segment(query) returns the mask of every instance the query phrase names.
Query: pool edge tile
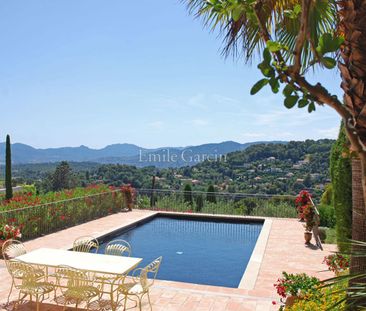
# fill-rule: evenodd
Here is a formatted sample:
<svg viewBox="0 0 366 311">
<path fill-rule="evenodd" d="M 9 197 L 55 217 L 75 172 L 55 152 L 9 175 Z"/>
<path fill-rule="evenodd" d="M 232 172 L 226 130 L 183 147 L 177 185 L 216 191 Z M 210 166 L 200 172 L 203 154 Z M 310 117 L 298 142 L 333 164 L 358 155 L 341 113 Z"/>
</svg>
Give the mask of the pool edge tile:
<svg viewBox="0 0 366 311">
<path fill-rule="evenodd" d="M 272 219 L 265 219 L 263 226 L 249 261 L 241 280 L 238 287 L 239 289 L 252 290 L 254 289 L 260 269 L 265 252 L 272 225 Z"/>
</svg>

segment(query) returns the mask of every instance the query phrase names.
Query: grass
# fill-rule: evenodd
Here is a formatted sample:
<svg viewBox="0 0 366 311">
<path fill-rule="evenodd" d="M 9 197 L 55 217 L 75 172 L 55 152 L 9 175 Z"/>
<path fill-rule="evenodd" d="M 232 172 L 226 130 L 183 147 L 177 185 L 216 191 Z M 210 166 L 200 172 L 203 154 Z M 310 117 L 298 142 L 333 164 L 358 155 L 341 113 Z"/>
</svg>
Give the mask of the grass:
<svg viewBox="0 0 366 311">
<path fill-rule="evenodd" d="M 326 232 L 326 236 L 325 243 L 328 244 L 336 244 L 337 242 L 336 232 L 335 228 L 327 228 Z"/>
</svg>

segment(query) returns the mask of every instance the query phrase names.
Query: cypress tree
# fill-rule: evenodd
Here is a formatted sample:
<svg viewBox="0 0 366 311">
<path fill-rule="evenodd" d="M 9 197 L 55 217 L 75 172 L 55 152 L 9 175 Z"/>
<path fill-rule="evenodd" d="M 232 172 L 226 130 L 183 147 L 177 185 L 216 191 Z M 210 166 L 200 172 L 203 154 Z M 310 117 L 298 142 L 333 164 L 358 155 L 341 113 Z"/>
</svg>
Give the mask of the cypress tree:
<svg viewBox="0 0 366 311">
<path fill-rule="evenodd" d="M 187 184 L 186 184 L 184 188 L 184 202 L 188 203 L 189 205 L 193 205 L 192 189 L 191 185 Z"/>
<path fill-rule="evenodd" d="M 203 208 L 204 204 L 204 199 L 202 194 L 198 194 L 195 199 L 196 205 L 196 210 L 197 212 L 201 212 Z"/>
<path fill-rule="evenodd" d="M 335 210 L 336 222 L 336 234 L 338 247 L 340 251 L 347 251 L 348 249 L 347 243 L 352 236 L 352 169 L 349 151 L 349 142 L 345 132 L 343 123 L 342 123 L 337 141 L 336 141 L 332 147 L 330 162 L 330 172 L 332 184 L 332 188 L 333 202 Z"/>
<path fill-rule="evenodd" d="M 5 163 L 6 161 L 5 178 L 6 198 L 8 200 L 12 198 L 13 197 L 12 184 L 11 165 L 11 150 L 10 137 L 8 134 L 6 137 L 6 158 Z"/>
<path fill-rule="evenodd" d="M 70 185 L 71 169 L 67 161 L 62 161 L 56 168 L 54 174 L 53 172 L 52 181 L 52 190 L 54 191 L 58 191 L 64 189 L 69 189 Z"/>
<path fill-rule="evenodd" d="M 209 185 L 207 192 L 206 200 L 209 202 L 213 203 L 217 203 L 215 192 L 215 189 L 213 185 Z"/>
</svg>

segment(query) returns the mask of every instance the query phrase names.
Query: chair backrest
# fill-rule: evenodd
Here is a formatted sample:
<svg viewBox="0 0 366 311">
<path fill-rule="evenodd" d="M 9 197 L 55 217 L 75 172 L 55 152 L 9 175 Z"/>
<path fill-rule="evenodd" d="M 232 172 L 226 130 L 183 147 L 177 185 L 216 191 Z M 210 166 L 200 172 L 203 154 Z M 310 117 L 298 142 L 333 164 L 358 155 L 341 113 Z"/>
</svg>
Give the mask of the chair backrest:
<svg viewBox="0 0 366 311">
<path fill-rule="evenodd" d="M 99 245 L 98 241 L 93 237 L 89 236 L 83 236 L 76 239 L 73 244 L 73 251 L 82 252 L 89 252 L 93 249 L 97 249 L 95 250 L 98 251 Z"/>
<path fill-rule="evenodd" d="M 140 283 L 144 290 L 146 290 L 153 285 L 160 267 L 160 265 L 162 260 L 162 256 L 160 256 L 145 267 L 141 269 L 140 276 Z"/>
<path fill-rule="evenodd" d="M 29 286 L 31 287 L 35 284 L 37 283 L 37 276 L 36 269 L 31 265 L 22 261 L 15 259 L 10 259 L 7 263 L 7 267 L 12 277 L 15 287 L 18 288 L 20 284 L 24 288 L 25 286 Z"/>
<path fill-rule="evenodd" d="M 61 265 L 56 268 L 55 273 L 56 280 L 57 284 L 62 290 L 62 291 L 67 290 L 71 288 L 75 289 L 83 287 L 92 285 L 92 281 L 89 279 L 88 274 L 84 271 L 68 266 Z"/>
<path fill-rule="evenodd" d="M 130 245 L 127 241 L 123 240 L 114 240 L 110 242 L 109 242 L 105 248 L 105 253 L 106 255 L 123 256 L 131 256 L 131 254 L 132 250 Z"/>
<path fill-rule="evenodd" d="M 6 240 L 2 246 L 2 253 L 4 260 L 8 260 L 13 259 L 21 255 L 22 255 L 26 254 L 26 250 L 24 244 L 21 242 L 17 240 L 12 239 Z"/>
</svg>

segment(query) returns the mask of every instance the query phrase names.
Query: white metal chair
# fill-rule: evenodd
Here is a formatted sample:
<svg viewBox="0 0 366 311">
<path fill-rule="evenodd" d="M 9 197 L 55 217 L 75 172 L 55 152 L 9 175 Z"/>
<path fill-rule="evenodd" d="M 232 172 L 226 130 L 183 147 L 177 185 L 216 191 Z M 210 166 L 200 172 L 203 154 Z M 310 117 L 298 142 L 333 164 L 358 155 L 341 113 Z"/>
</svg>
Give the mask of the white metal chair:
<svg viewBox="0 0 366 311">
<path fill-rule="evenodd" d="M 106 255 L 123 256 L 131 256 L 131 252 L 132 252 L 131 246 L 127 241 L 119 239 L 120 240 L 114 240 L 109 242 L 105 248 L 105 253 Z"/>
<path fill-rule="evenodd" d="M 149 294 L 150 288 L 154 283 L 156 277 L 163 257 L 159 257 L 145 267 L 136 269 L 132 274 L 132 278 L 125 277 L 121 285 L 117 289 L 117 293 L 124 296 L 124 310 L 126 310 L 127 303 L 127 299 L 135 300 L 129 297 L 137 298 L 136 307 L 138 303 L 140 311 L 142 310 L 142 300 L 145 295 L 147 295 L 150 308 L 152 311 L 152 307 Z"/>
<path fill-rule="evenodd" d="M 93 298 L 100 298 L 100 290 L 94 284 L 93 279 L 90 279 L 87 272 L 80 270 L 67 266 L 60 266 L 56 268 L 55 273 L 57 288 L 61 290 L 61 295 L 56 297 L 55 300 L 57 304 L 63 304 L 63 310 L 66 310 L 66 305 L 71 304 L 75 304 L 76 309 L 78 309 L 78 306 L 85 301 L 87 310 L 89 310 L 89 306 Z"/>
<path fill-rule="evenodd" d="M 90 236 L 81 236 L 76 239 L 73 244 L 73 251 L 82 252 L 89 252 L 93 249 L 96 249 L 96 253 L 98 251 L 99 247 L 99 243 L 94 237 Z"/>
<path fill-rule="evenodd" d="M 14 286 L 19 292 L 18 300 L 15 305 L 15 310 L 18 305 L 25 297 L 29 295 L 31 302 L 33 295 L 36 299 L 36 310 L 39 311 L 40 303 L 44 298 L 45 295 L 55 290 L 54 284 L 40 280 L 39 272 L 40 270 L 35 267 L 31 265 L 15 259 L 12 259 L 7 262 L 8 269 L 12 277 L 12 287 Z M 20 296 L 23 295 L 23 297 Z"/>
<path fill-rule="evenodd" d="M 23 278 L 22 277 L 22 273 L 18 273 L 17 270 L 13 271 L 9 265 L 10 260 L 12 260 L 19 256 L 26 254 L 26 249 L 23 243 L 17 240 L 13 239 L 8 239 L 10 240 L 6 240 L 2 246 L 2 255 L 6 265 L 8 271 L 11 275 L 12 277 L 12 281 L 10 290 L 7 299 L 7 304 L 9 304 L 10 297 L 12 292 L 15 285 L 15 280 Z M 45 271 L 39 268 L 38 268 L 34 270 L 37 280 L 39 280 L 43 277 L 45 276 Z"/>
</svg>

